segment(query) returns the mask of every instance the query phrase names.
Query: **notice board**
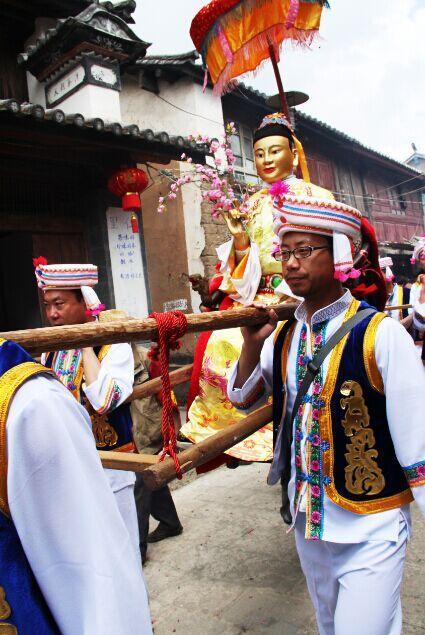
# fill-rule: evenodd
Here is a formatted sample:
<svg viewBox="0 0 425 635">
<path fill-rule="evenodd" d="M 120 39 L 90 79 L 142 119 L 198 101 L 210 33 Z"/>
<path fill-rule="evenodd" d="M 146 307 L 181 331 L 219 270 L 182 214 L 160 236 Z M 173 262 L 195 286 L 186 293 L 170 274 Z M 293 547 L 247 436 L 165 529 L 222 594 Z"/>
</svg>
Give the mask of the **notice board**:
<svg viewBox="0 0 425 635">
<path fill-rule="evenodd" d="M 109 247 L 116 308 L 124 311 L 133 317 L 143 318 L 148 316 L 148 299 L 145 274 L 142 257 L 140 235 L 132 231 L 130 213 L 124 212 L 119 208 L 107 208 L 107 223 Z"/>
</svg>

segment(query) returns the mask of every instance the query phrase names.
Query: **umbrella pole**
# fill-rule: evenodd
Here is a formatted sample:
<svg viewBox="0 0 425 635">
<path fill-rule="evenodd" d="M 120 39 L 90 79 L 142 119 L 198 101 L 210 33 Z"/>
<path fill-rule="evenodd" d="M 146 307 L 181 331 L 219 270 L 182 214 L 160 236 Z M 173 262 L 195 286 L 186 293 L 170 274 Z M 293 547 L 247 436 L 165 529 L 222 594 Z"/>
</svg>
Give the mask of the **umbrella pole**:
<svg viewBox="0 0 425 635">
<path fill-rule="evenodd" d="M 269 37 L 267 35 L 267 39 L 269 47 L 269 54 L 272 64 L 276 80 L 283 111 L 290 122 L 290 115 L 288 106 L 284 91 L 281 77 L 276 58 L 275 51 L 272 43 Z"/>
</svg>

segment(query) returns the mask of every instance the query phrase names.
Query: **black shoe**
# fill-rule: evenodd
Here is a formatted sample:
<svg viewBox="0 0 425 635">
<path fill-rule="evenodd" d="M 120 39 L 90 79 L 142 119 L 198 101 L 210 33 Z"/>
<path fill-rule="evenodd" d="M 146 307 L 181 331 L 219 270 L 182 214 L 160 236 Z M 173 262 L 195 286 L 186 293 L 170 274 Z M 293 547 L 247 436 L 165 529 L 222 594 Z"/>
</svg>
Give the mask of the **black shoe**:
<svg viewBox="0 0 425 635">
<path fill-rule="evenodd" d="M 177 527 L 171 527 L 162 523 L 160 523 L 156 529 L 148 535 L 147 540 L 148 543 L 152 543 L 160 541 L 170 537 L 178 536 L 182 533 L 183 529 L 181 525 Z"/>
</svg>

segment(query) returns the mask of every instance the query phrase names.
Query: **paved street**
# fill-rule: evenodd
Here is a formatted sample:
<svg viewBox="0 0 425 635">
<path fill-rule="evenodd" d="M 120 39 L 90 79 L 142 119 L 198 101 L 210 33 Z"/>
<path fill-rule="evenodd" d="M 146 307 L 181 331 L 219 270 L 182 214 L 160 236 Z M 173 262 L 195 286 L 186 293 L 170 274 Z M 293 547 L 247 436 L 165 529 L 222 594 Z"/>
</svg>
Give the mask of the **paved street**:
<svg viewBox="0 0 425 635">
<path fill-rule="evenodd" d="M 173 491 L 174 499 L 185 530 L 181 536 L 148 546 L 149 559 L 145 571 L 151 597 L 151 609 L 156 635 L 238 635 L 246 633 L 262 635 L 316 635 L 315 620 L 296 552 L 292 535 L 285 535 L 278 511 L 279 505 L 279 487 L 270 488 L 264 483 L 268 466 L 253 464 L 233 470 L 222 468 L 193 480 Z M 404 635 L 425 635 L 425 587 L 423 583 L 425 571 L 425 525 L 414 508 L 415 535 L 410 545 L 408 561 L 404 582 Z"/>
</svg>

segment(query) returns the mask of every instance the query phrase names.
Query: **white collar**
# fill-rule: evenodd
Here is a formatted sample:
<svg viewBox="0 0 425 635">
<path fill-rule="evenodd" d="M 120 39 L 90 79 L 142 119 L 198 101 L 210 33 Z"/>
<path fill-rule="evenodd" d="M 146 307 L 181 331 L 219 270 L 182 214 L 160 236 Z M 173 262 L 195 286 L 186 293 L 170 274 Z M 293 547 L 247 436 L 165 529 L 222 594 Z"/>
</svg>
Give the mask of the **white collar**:
<svg viewBox="0 0 425 635">
<path fill-rule="evenodd" d="M 347 310 L 350 305 L 353 298 L 349 290 L 345 290 L 345 292 L 341 297 L 331 304 L 316 311 L 311 318 L 311 325 L 329 320 L 336 317 Z M 306 322 L 307 314 L 304 300 L 297 308 L 294 315 L 297 320 L 304 323 Z"/>
</svg>

